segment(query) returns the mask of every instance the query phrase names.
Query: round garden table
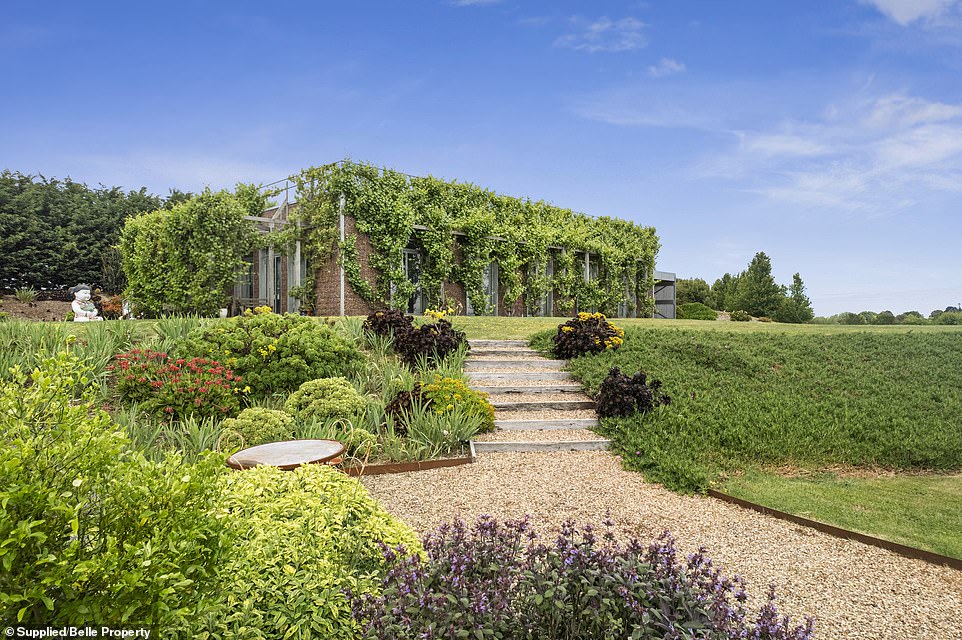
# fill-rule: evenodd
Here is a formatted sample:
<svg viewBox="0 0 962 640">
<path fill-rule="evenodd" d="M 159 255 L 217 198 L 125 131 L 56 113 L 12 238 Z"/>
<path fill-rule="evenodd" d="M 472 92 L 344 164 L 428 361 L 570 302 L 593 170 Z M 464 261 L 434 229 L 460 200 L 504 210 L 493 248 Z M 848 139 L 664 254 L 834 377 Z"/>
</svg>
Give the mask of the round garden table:
<svg viewBox="0 0 962 640">
<path fill-rule="evenodd" d="M 227 461 L 228 466 L 235 469 L 245 469 L 262 465 L 274 466 L 284 470 L 291 470 L 306 464 L 326 463 L 344 453 L 345 447 L 342 443 L 332 440 L 292 440 L 287 441 L 264 444 L 244 449 L 232 455 Z"/>
</svg>

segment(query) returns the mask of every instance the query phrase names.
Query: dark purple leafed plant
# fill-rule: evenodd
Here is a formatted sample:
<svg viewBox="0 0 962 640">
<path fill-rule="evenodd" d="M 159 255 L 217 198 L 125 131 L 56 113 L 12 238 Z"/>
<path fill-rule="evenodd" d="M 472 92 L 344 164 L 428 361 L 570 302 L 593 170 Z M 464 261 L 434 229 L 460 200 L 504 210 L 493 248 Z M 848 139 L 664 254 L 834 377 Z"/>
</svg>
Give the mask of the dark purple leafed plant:
<svg viewBox="0 0 962 640">
<path fill-rule="evenodd" d="M 388 569 L 379 595 L 352 596 L 353 612 L 365 639 L 439 639 L 480 638 L 532 640 L 609 640 L 632 638 L 811 640 L 814 623 L 810 617 L 805 625 L 793 626 L 788 618 L 779 619 L 774 603 L 774 588 L 755 620 L 749 617 L 744 606 L 747 598 L 742 580 L 725 578 L 702 550 L 679 562 L 674 540 L 667 532 L 647 547 L 635 540 L 619 545 L 611 531 L 612 523 L 608 521 L 600 542 L 590 525 L 579 527 L 568 521 L 552 544 L 539 544 L 527 518 L 502 524 L 484 515 L 470 528 L 461 519 L 444 525 L 424 538 L 425 556 L 407 554 L 404 549 L 382 548 Z"/>
</svg>

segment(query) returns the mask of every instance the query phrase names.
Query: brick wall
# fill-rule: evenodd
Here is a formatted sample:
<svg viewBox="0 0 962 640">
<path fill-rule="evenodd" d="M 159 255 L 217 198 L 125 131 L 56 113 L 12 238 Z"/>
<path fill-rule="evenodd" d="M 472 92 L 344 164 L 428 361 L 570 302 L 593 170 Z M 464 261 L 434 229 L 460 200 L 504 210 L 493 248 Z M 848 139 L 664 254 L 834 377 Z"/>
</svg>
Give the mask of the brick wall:
<svg viewBox="0 0 962 640">
<path fill-rule="evenodd" d="M 315 265 L 316 299 L 315 315 L 323 316 L 337 316 L 340 312 L 340 283 L 339 250 L 336 244 L 332 255 L 320 265 Z M 373 285 L 375 281 L 375 272 L 369 263 L 372 252 L 371 244 L 366 235 L 358 234 L 356 245 L 358 254 L 358 260 L 361 266 L 361 276 Z M 345 277 L 345 315 L 367 315 L 373 311 L 373 307 L 354 291 Z M 356 222 L 352 216 L 345 216 L 345 238 L 356 233 Z"/>
</svg>

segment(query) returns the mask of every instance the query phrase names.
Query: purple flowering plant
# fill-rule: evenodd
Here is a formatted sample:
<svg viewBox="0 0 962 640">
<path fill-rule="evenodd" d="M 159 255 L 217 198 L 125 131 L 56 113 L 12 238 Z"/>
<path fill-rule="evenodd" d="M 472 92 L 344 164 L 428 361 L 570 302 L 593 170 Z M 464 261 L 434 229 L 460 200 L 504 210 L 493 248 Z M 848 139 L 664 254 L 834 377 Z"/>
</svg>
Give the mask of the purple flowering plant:
<svg viewBox="0 0 962 640">
<path fill-rule="evenodd" d="M 747 612 L 744 582 L 725 577 L 701 549 L 680 561 L 674 539 L 667 532 L 647 546 L 634 539 L 621 545 L 612 533 L 613 523 L 608 519 L 600 539 L 590 525 L 579 526 L 567 521 L 552 544 L 541 543 L 527 518 L 500 523 L 489 516 L 481 516 L 471 527 L 460 519 L 444 524 L 424 537 L 424 555 L 406 553 L 406 549 L 381 547 L 388 569 L 378 594 L 350 595 L 353 613 L 363 638 L 385 640 L 400 639 L 449 640 L 464 638 L 519 640 L 620 640 L 626 638 L 812 640 L 815 621 L 808 617 L 804 625 L 794 625 L 788 617 L 779 617 L 772 587 L 765 604 L 754 618 Z"/>
</svg>

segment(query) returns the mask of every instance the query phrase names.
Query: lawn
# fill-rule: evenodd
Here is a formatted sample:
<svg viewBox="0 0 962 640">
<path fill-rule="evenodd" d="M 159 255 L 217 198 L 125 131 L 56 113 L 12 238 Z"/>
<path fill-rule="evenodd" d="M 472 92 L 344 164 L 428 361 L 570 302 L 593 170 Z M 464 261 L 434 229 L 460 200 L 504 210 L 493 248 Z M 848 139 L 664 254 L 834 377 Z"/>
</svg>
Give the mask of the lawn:
<svg viewBox="0 0 962 640">
<path fill-rule="evenodd" d="M 615 321 L 626 327 L 626 338 L 621 350 L 571 360 L 570 369 L 594 394 L 612 366 L 630 375 L 639 369 L 662 381 L 673 402 L 647 415 L 603 420 L 600 431 L 611 439 L 626 466 L 679 491 L 702 491 L 712 486 L 764 505 L 900 542 L 958 556 L 962 555 L 962 477 L 957 475 L 962 466 L 962 331 L 952 327 L 877 327 L 797 326 L 755 323 L 727 323 L 695 322 Z M 880 478 L 865 474 L 838 476 L 823 471 L 837 467 L 859 470 L 884 470 Z M 552 332 L 546 331 L 533 338 L 535 347 L 548 348 Z M 772 471 L 783 468 L 801 470 L 806 477 L 782 477 Z"/>
<path fill-rule="evenodd" d="M 788 477 L 769 472 L 752 470 L 728 481 L 721 487 L 725 492 L 743 499 L 794 514 L 896 542 L 962 559 L 962 475 L 896 475 L 886 474 L 866 477 L 829 472 L 813 474 L 807 477 Z"/>
</svg>

